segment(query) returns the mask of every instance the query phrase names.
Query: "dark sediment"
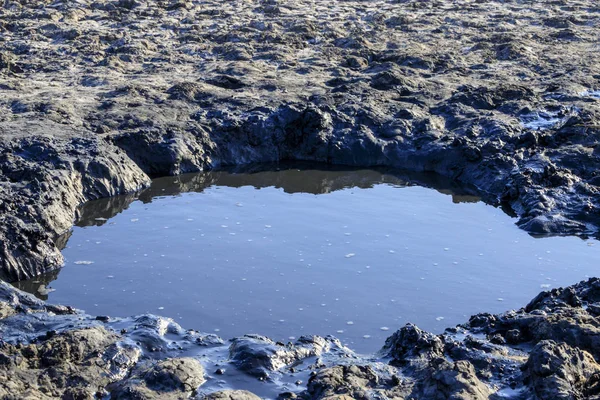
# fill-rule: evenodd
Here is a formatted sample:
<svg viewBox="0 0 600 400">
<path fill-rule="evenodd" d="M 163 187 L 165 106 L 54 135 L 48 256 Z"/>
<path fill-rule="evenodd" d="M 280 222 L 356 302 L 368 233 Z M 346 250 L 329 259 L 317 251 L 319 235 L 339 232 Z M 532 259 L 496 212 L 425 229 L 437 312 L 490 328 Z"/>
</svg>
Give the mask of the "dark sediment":
<svg viewBox="0 0 600 400">
<path fill-rule="evenodd" d="M 246 163 L 300 160 L 359 166 L 380 166 L 435 172 L 472 187 L 489 203 L 501 204 L 519 215 L 519 226 L 534 234 L 597 235 L 600 224 L 599 200 L 600 64 L 597 42 L 600 8 L 591 0 L 526 2 L 518 1 L 439 2 L 411 1 L 233 1 L 160 1 L 60 2 L 7 0 L 0 11 L 0 275 L 6 280 L 21 280 L 53 271 L 63 264 L 56 239 L 73 225 L 78 206 L 87 200 L 133 192 L 149 184 L 150 178 Z M 599 398 L 599 341 L 600 285 L 597 278 L 571 287 L 542 293 L 524 309 L 500 315 L 476 315 L 464 326 L 433 336 L 409 324 L 389 338 L 380 358 L 360 358 L 331 338 L 306 337 L 291 345 L 276 344 L 263 337 L 238 338 L 229 347 L 216 337 L 184 330 L 169 320 L 149 315 L 130 320 L 96 319 L 66 307 L 44 304 L 0 282 L 0 398 L 90 398 L 110 394 L 117 398 L 177 398 L 189 396 L 234 399 L 253 398 L 251 394 L 226 387 L 196 360 L 232 359 L 229 369 L 240 372 L 236 379 L 261 396 L 289 398 L 501 398 Z M 257 377 L 266 381 L 264 386 L 252 386 Z"/>
</svg>

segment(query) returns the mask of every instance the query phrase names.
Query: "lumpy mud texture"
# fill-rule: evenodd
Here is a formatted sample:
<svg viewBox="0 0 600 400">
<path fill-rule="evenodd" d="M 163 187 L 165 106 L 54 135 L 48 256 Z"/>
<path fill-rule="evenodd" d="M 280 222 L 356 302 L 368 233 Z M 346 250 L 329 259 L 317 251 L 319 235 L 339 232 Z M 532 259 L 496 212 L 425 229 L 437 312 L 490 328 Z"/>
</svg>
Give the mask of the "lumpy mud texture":
<svg viewBox="0 0 600 400">
<path fill-rule="evenodd" d="M 531 400 L 597 398 L 600 394 L 600 338 L 600 279 L 594 278 L 569 287 L 543 292 L 522 309 L 501 314 L 477 314 L 465 323 L 436 336 L 408 323 L 389 337 L 379 353 L 371 356 L 359 356 L 332 337 L 304 336 L 292 343 L 280 343 L 258 335 L 248 335 L 225 342 L 217 336 L 184 329 L 170 319 L 149 315 L 120 319 L 103 316 L 89 316 L 67 307 L 49 305 L 0 281 L 0 397 L 4 399 L 89 399 L 109 396 L 114 399 L 178 399 L 182 398 L 246 400 L 260 398 L 297 399 L 494 399 L 507 398 Z"/>
<path fill-rule="evenodd" d="M 597 38 L 600 9 L 595 1 L 334 1 L 237 1 L 135 0 L 62 2 L 6 0 L 0 12 L 0 230 L 1 274 L 8 280 L 26 279 L 59 267 L 63 259 L 52 240 L 71 226 L 77 205 L 91 199 L 132 191 L 148 184 L 150 177 L 194 171 L 226 165 L 291 159 L 366 166 L 383 165 L 437 173 L 477 187 L 488 202 L 504 204 L 520 216 L 520 227 L 537 234 L 595 234 L 599 225 L 598 158 L 600 63 Z"/>
</svg>

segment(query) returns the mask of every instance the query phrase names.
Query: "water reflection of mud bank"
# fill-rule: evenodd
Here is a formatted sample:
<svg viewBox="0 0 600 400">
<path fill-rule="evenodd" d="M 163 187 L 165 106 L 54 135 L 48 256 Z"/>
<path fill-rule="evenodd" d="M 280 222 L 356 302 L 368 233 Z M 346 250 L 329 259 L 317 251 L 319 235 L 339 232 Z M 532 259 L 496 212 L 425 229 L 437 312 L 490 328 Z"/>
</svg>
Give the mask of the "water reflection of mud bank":
<svg viewBox="0 0 600 400">
<path fill-rule="evenodd" d="M 89 202 L 79 207 L 76 226 L 101 226 L 109 219 L 126 209 L 135 199 L 146 203 L 151 202 L 154 197 L 176 195 L 181 193 L 200 192 L 211 186 L 222 186 L 233 187 L 252 186 L 258 189 L 268 187 L 280 188 L 287 193 L 323 194 L 354 187 L 359 188 L 371 188 L 378 184 L 388 184 L 398 186 L 422 186 L 432 188 L 441 193 L 452 196 L 452 202 L 457 203 L 482 201 L 479 196 L 474 195 L 475 191 L 456 184 L 448 179 L 432 173 L 411 173 L 386 168 L 370 169 L 362 169 L 306 163 L 291 163 L 275 165 L 267 164 L 244 166 L 220 170 L 155 179 L 150 187 L 137 193 L 112 197 Z M 66 243 L 65 239 L 60 239 L 62 243 Z"/>
</svg>

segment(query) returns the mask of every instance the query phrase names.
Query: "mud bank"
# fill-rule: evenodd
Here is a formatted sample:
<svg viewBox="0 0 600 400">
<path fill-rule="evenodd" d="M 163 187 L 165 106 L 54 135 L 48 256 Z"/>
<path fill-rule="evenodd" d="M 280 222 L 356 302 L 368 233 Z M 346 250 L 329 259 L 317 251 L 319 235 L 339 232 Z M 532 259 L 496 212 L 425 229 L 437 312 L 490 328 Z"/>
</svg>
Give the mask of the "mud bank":
<svg viewBox="0 0 600 400">
<path fill-rule="evenodd" d="M 277 343 L 260 335 L 247 335 L 226 341 L 213 334 L 183 329 L 171 319 L 148 315 L 124 319 L 87 315 L 67 307 L 47 304 L 0 282 L 0 398 L 52 398 L 75 399 L 101 398 L 126 399 L 182 398 L 235 399 L 273 398 L 284 399 L 552 399 L 597 398 L 600 394 L 600 366 L 597 362 L 600 345 L 600 279 L 593 278 L 573 286 L 541 293 L 522 309 L 499 315 L 477 314 L 464 324 L 436 336 L 408 323 L 389 337 L 379 354 L 368 356 L 356 354 L 332 337 L 304 336 L 292 343 Z"/>
<path fill-rule="evenodd" d="M 519 226 L 533 233 L 595 235 L 599 227 L 598 158 L 600 62 L 597 41 L 600 8 L 592 1 L 551 1 L 524 3 L 520 1 L 440 2 L 237 1 L 226 4 L 209 1 L 133 1 L 85 2 L 8 1 L 0 11 L 0 111 L 0 222 L 1 272 L 6 281 L 29 278 L 59 267 L 63 258 L 52 241 L 72 225 L 78 205 L 87 200 L 133 191 L 149 184 L 149 178 L 243 163 L 306 160 L 348 165 L 397 167 L 415 171 L 433 171 L 476 188 L 488 202 L 507 206 L 520 216 Z"/>
</svg>

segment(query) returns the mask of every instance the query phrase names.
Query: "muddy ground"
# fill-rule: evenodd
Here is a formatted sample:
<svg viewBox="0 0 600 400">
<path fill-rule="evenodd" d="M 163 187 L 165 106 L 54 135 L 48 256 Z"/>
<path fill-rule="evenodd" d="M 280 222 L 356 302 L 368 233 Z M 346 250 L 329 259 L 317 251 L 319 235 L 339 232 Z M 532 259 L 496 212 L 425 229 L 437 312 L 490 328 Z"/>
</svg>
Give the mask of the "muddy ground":
<svg viewBox="0 0 600 400">
<path fill-rule="evenodd" d="M 199 1 L 173 0 L 61 1 L 4 0 L 0 12 L 0 276 L 9 281 L 25 279 L 59 268 L 63 260 L 54 240 L 72 226 L 79 205 L 88 200 L 133 191 L 148 185 L 150 178 L 244 163 L 301 160 L 361 166 L 384 166 L 439 173 L 473 189 L 489 203 L 501 205 L 519 216 L 519 225 L 533 234 L 572 234 L 597 236 L 600 222 L 598 137 L 600 133 L 600 8 L 594 0 L 496 1 L 376 1 Z M 389 355 L 401 365 L 408 356 L 426 360 L 427 368 L 413 367 L 401 370 L 417 382 L 411 390 L 393 392 L 399 398 L 486 398 L 496 384 L 522 387 L 539 398 L 572 398 L 596 391 L 595 308 L 577 303 L 580 288 L 571 288 L 572 300 L 522 312 L 563 328 L 555 330 L 543 324 L 519 332 L 487 330 L 485 339 L 468 340 L 464 353 L 487 350 L 491 340 L 542 342 L 515 357 L 513 365 L 523 369 L 524 378 L 507 385 L 496 370 L 488 372 L 471 358 L 450 353 L 444 341 L 407 326 L 393 341 L 416 340 Z M 201 383 L 199 366 L 188 360 L 179 367 L 166 360 L 137 369 L 136 347 L 120 349 L 121 334 L 84 325 L 86 330 L 62 334 L 17 347 L 3 336 L 0 369 L 24 372 L 0 389 L 20 399 L 30 389 L 34 399 L 47 380 L 60 379 L 45 396 L 84 399 L 91 382 L 116 396 L 150 396 L 165 380 L 178 385 L 172 396 L 183 396 Z M 380 390 L 405 378 L 384 378 L 357 365 L 318 372 L 307 389 L 308 396 L 360 396 L 347 385 Z M 39 303 L 35 312 L 14 302 L 21 294 L 6 287 L 0 315 L 17 314 L 1 319 L 1 329 L 17 329 L 13 318 L 44 317 L 50 325 L 63 318 Z M 102 357 L 109 349 L 125 364 L 128 380 L 116 373 L 94 381 L 94 368 L 109 368 Z M 44 346 L 51 348 L 68 343 L 57 361 L 43 361 Z M 461 382 L 462 390 L 447 388 L 438 382 Z M 551 388 L 542 382 L 555 375 Z"/>
</svg>

